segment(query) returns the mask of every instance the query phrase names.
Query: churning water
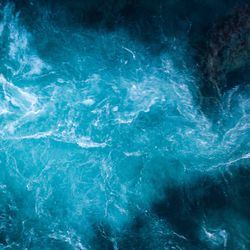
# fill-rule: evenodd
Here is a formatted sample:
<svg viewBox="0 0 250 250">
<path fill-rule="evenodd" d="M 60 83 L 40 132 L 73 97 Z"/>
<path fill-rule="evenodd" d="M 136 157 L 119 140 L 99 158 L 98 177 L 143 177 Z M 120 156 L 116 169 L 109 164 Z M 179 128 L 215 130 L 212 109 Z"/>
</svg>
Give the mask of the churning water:
<svg viewBox="0 0 250 250">
<path fill-rule="evenodd" d="M 0 249 L 44 249 L 193 249 L 250 249 L 249 179 L 250 89 L 246 83 L 243 88 L 240 84 L 225 92 L 220 101 L 221 111 L 205 114 L 200 104 L 199 78 L 187 32 L 159 36 L 158 44 L 167 44 L 167 49 L 152 51 L 150 41 L 144 42 L 136 37 L 124 26 L 113 29 L 95 28 L 80 24 L 69 17 L 66 10 L 58 8 L 55 13 L 46 5 L 37 5 L 30 0 L 29 7 L 19 9 L 12 3 L 0 4 L 0 175 Z"/>
</svg>

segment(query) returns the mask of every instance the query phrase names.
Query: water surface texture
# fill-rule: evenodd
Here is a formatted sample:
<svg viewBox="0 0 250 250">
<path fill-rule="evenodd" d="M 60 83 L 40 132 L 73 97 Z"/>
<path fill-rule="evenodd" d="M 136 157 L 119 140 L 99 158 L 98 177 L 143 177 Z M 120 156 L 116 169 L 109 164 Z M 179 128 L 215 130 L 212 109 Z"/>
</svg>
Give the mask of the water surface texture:
<svg viewBox="0 0 250 250">
<path fill-rule="evenodd" d="M 220 1 L 192 1 L 188 4 L 180 1 L 79 1 L 20 1 L 0 1 L 0 214 L 0 249 L 27 250 L 147 249 L 152 250 L 170 250 L 250 249 L 250 164 L 249 160 L 250 108 L 249 63 L 250 35 L 248 6 L 241 1 Z M 244 17 L 242 22 L 227 32 L 232 33 L 219 48 L 221 52 L 213 65 L 206 71 L 202 65 L 210 62 L 203 45 L 211 37 L 216 37 L 223 33 L 215 28 L 233 13 Z M 216 74 L 216 82 L 208 82 L 209 74 Z M 210 43 L 216 47 L 216 38 Z M 230 66 L 226 63 L 231 57 Z"/>
</svg>

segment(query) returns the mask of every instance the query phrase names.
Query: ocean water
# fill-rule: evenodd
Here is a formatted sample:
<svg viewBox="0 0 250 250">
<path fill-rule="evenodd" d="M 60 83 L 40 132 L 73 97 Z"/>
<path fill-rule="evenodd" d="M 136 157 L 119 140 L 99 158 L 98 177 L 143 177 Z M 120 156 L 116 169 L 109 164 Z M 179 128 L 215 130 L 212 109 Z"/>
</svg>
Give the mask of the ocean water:
<svg viewBox="0 0 250 250">
<path fill-rule="evenodd" d="M 4 2 L 0 6 L 0 222 L 0 249 L 64 250 L 73 249 L 181 249 L 185 250 L 206 249 L 250 249 L 250 167 L 249 163 L 250 107 L 250 88 L 247 82 L 235 84 L 233 88 L 227 90 L 219 100 L 219 106 L 203 107 L 199 86 L 201 78 L 194 59 L 195 52 L 190 43 L 191 20 L 165 19 L 161 23 L 170 28 L 163 31 L 159 18 L 157 34 L 153 32 L 154 25 L 145 25 L 145 33 L 141 23 L 132 25 L 117 25 L 107 28 L 106 24 L 98 25 L 99 15 L 85 22 L 81 16 L 72 15 L 72 9 L 79 9 L 78 3 L 70 3 L 24 1 Z M 148 37 L 140 36 L 139 31 L 144 34 L 149 33 Z M 193 26 L 199 27 L 199 19 Z M 175 21 L 179 26 L 175 32 Z M 90 2 L 85 1 L 87 7 Z"/>
</svg>

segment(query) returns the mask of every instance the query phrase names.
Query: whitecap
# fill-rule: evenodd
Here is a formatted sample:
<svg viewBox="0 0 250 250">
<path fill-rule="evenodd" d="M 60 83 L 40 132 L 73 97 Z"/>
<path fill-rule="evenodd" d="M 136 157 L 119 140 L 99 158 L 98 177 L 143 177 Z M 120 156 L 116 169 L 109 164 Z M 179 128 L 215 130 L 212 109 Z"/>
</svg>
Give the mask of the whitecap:
<svg viewBox="0 0 250 250">
<path fill-rule="evenodd" d="M 107 146 L 107 144 L 105 143 L 99 143 L 92 141 L 90 137 L 82 137 L 78 139 L 77 138 L 77 143 L 80 147 L 85 148 L 103 148 Z"/>
<path fill-rule="evenodd" d="M 38 100 L 37 96 L 34 94 L 27 91 L 24 91 L 23 89 L 16 86 L 12 83 L 7 81 L 3 75 L 1 73 L 0 75 L 0 83 L 2 83 L 5 97 L 6 100 L 12 104 L 12 105 L 17 107 L 24 111 L 33 110 L 34 110 L 34 106 L 37 104 Z"/>
<path fill-rule="evenodd" d="M 85 106 L 92 106 L 95 102 L 95 100 L 90 98 L 86 99 L 82 102 Z"/>
</svg>

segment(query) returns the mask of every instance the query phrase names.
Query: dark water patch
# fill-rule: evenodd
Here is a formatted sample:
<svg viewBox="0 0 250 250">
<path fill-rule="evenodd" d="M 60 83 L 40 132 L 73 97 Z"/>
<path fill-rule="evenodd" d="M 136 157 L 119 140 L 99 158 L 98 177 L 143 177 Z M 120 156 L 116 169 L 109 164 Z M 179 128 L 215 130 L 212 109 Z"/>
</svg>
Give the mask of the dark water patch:
<svg viewBox="0 0 250 250">
<path fill-rule="evenodd" d="M 202 227 L 205 219 L 209 217 L 211 222 L 214 215 L 216 220 L 220 220 L 219 224 L 229 233 L 235 233 L 230 216 L 235 216 L 240 215 L 242 221 L 238 229 L 237 234 L 245 233 L 245 227 L 244 220 L 247 224 L 249 229 L 249 202 L 250 198 L 249 187 L 249 165 L 242 166 L 232 166 L 222 173 L 216 173 L 212 175 L 200 174 L 196 177 L 193 177 L 191 183 L 189 182 L 182 185 L 168 187 L 165 191 L 166 198 L 161 201 L 153 204 L 153 211 L 159 217 L 164 219 L 172 225 L 174 231 L 184 236 L 193 242 L 206 246 L 201 237 Z M 232 246 L 228 245 L 228 249 L 232 249 L 235 247 L 235 243 L 231 242 Z M 211 249 L 217 249 L 214 245 Z"/>
</svg>

